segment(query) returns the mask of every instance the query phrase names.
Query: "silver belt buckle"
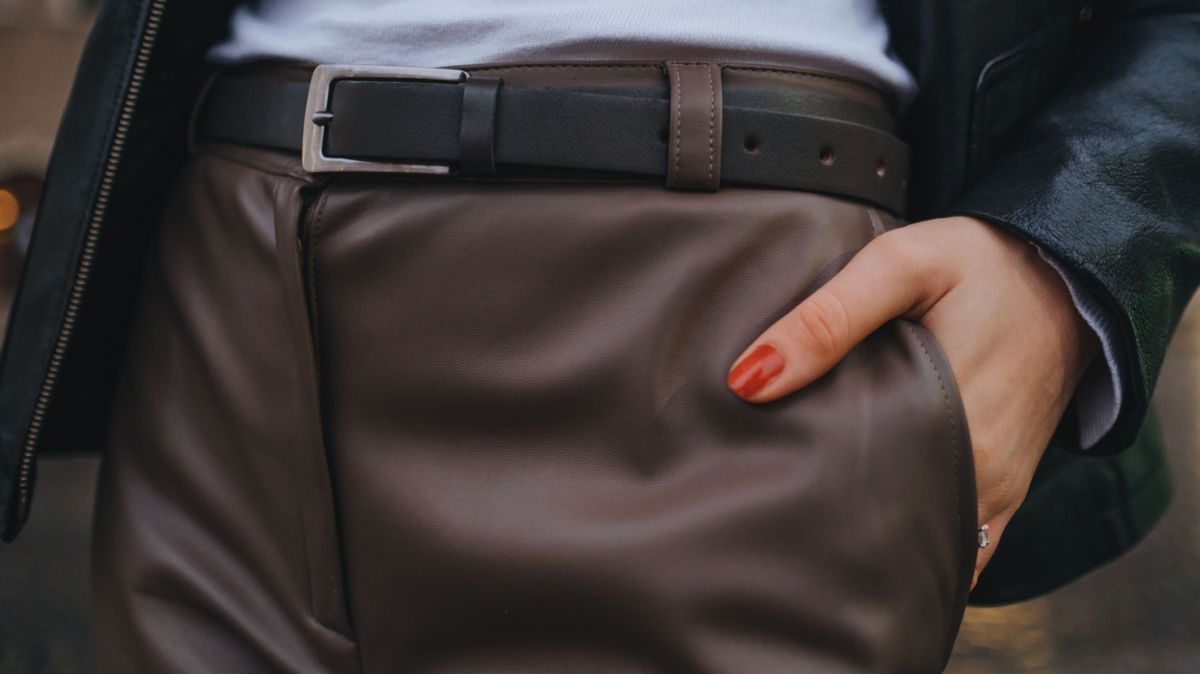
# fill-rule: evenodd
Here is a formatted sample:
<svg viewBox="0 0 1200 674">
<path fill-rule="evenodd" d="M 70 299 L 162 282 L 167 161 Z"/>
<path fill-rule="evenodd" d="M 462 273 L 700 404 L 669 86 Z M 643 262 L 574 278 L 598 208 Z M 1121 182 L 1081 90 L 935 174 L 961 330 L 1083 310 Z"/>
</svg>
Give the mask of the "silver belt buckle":
<svg viewBox="0 0 1200 674">
<path fill-rule="evenodd" d="M 338 65 L 320 65 L 314 69 L 310 83 L 305 114 L 301 152 L 303 169 L 311 173 L 350 172 L 377 172 L 445 175 L 452 171 L 448 164 L 381 162 L 327 156 L 324 151 L 326 127 L 333 119 L 333 113 L 329 108 L 331 88 L 334 82 L 348 79 L 461 83 L 469 77 L 469 73 L 461 70 L 430 68 Z"/>
</svg>

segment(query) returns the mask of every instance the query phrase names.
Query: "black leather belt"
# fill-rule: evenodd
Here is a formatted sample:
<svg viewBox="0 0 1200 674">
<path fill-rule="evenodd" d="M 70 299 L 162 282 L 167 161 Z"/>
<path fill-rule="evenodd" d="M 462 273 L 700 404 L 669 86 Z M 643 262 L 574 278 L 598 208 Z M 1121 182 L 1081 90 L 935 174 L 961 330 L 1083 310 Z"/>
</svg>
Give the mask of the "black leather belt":
<svg viewBox="0 0 1200 674">
<path fill-rule="evenodd" d="M 667 177 L 671 155 L 672 94 L 670 87 L 627 86 L 581 87 L 513 85 L 455 70 L 320 66 L 309 83 L 285 79 L 227 75 L 216 80 L 208 92 L 194 124 L 197 137 L 301 153 L 306 170 L 313 172 L 378 172 L 489 175 L 519 169 L 566 169 Z M 824 92 L 745 85 L 725 86 L 719 91 L 719 181 L 826 193 L 870 203 L 897 214 L 904 210 L 909 151 L 907 145 L 892 133 L 892 118 L 880 108 Z"/>
</svg>

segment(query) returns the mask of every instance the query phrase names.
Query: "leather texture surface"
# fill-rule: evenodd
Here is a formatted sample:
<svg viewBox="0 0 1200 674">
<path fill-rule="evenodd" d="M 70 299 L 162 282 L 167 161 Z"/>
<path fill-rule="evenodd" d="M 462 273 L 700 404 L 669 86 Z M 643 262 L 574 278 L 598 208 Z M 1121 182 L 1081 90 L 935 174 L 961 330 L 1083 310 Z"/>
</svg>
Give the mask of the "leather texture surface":
<svg viewBox="0 0 1200 674">
<path fill-rule="evenodd" d="M 1142 424 L 1147 400 L 1177 316 L 1197 286 L 1197 222 L 1189 177 L 1200 153 L 1200 121 L 1196 114 L 1197 0 L 1112 0 L 1091 4 L 1090 21 L 1081 21 L 1085 0 L 977 0 L 887 0 L 883 3 L 895 48 L 918 79 L 921 94 L 908 113 L 902 135 L 915 147 L 909 218 L 974 212 L 1012 225 L 1057 255 L 1127 325 L 1125 409 L 1108 448 L 1117 450 Z M 156 16 L 151 3 L 110 1 L 102 4 L 59 134 L 24 276 L 13 309 L 0 368 L 0 533 L 11 541 L 25 519 L 17 504 L 17 465 L 36 408 L 47 410 L 37 451 L 101 450 L 106 436 L 113 381 L 124 346 L 145 243 L 158 225 L 163 195 L 185 156 L 187 115 L 204 79 L 203 53 L 225 33 L 232 1 L 167 0 Z M 1021 520 L 1035 527 L 1041 560 L 1088 550 L 1086 563 L 1065 566 L 1038 564 L 1018 570 L 1019 586 L 994 586 L 989 597 L 1010 601 L 1048 590 L 1131 547 L 1166 505 L 1167 491 L 1139 492 L 1127 466 L 1158 463 L 1155 442 L 1136 444 L 1132 460 L 1071 459 L 1067 470 L 1082 487 L 1029 501 L 1083 513 L 1116 503 L 1108 525 L 1080 542 L 1065 534 L 1083 530 L 1036 528 L 1059 519 L 1032 510 Z M 100 191 L 106 180 L 114 188 L 98 221 L 98 250 L 86 289 L 73 283 Z M 586 69 L 551 66 L 516 70 L 571 85 L 586 81 Z M 145 67 L 137 105 L 125 119 L 119 110 L 140 61 Z M 70 340 L 59 340 L 72 293 L 81 303 Z M 159 39 L 139 62 L 138 44 L 153 19 Z M 785 80 L 793 75 L 725 69 L 724 75 Z M 107 162 L 120 124 L 129 127 L 119 160 Z M 38 400 L 50 366 L 62 372 L 51 396 Z M 1064 437 L 1061 452 L 1073 449 L 1070 437 Z M 836 76 L 812 80 L 837 85 Z M 638 74 L 645 64 L 622 69 Z M 970 189 L 970 200 L 953 206 Z"/>
<path fill-rule="evenodd" d="M 94 570 L 96 630 L 103 671 L 636 672 L 933 672 L 944 663 L 961 617 L 974 560 L 975 504 L 970 446 L 952 374 L 928 332 L 904 321 L 891 322 L 805 393 L 762 407 L 741 402 L 724 386 L 725 367 L 757 332 L 834 273 L 856 250 L 895 221 L 864 206 L 815 194 L 757 189 L 689 193 L 630 183 L 337 181 L 310 193 L 276 155 L 218 147 L 189 162 L 172 193 L 145 280 L 101 481 Z"/>
</svg>

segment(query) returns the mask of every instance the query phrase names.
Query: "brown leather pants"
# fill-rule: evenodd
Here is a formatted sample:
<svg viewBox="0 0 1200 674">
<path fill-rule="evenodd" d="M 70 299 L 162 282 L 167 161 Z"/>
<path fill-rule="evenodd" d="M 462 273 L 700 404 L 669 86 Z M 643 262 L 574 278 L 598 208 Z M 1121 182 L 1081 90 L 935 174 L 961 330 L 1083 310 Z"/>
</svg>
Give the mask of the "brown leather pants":
<svg viewBox="0 0 1200 674">
<path fill-rule="evenodd" d="M 723 384 L 727 368 L 749 341 L 895 221 L 867 207 L 810 193 L 744 188 L 689 194 L 646 183 L 555 180 L 443 182 L 372 177 L 317 183 L 289 156 L 220 145 L 193 157 L 175 183 L 149 263 L 101 476 L 93 557 L 95 628 L 101 672 L 928 672 L 942 667 L 961 617 L 974 559 L 975 507 L 970 449 L 954 379 L 929 333 L 900 320 L 874 334 L 819 383 L 775 403 L 758 406 L 739 401 Z"/>
</svg>

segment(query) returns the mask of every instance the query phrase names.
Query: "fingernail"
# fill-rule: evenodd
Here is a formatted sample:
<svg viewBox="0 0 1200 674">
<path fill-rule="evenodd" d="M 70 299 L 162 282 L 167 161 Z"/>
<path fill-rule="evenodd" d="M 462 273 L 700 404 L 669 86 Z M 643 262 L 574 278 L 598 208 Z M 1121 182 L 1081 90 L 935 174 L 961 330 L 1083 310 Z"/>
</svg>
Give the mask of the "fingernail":
<svg viewBox="0 0 1200 674">
<path fill-rule="evenodd" d="M 728 375 L 727 384 L 736 394 L 744 398 L 749 398 L 758 392 L 780 373 L 784 368 L 784 360 L 781 354 L 770 344 L 762 344 L 754 349 L 735 365 Z"/>
</svg>

